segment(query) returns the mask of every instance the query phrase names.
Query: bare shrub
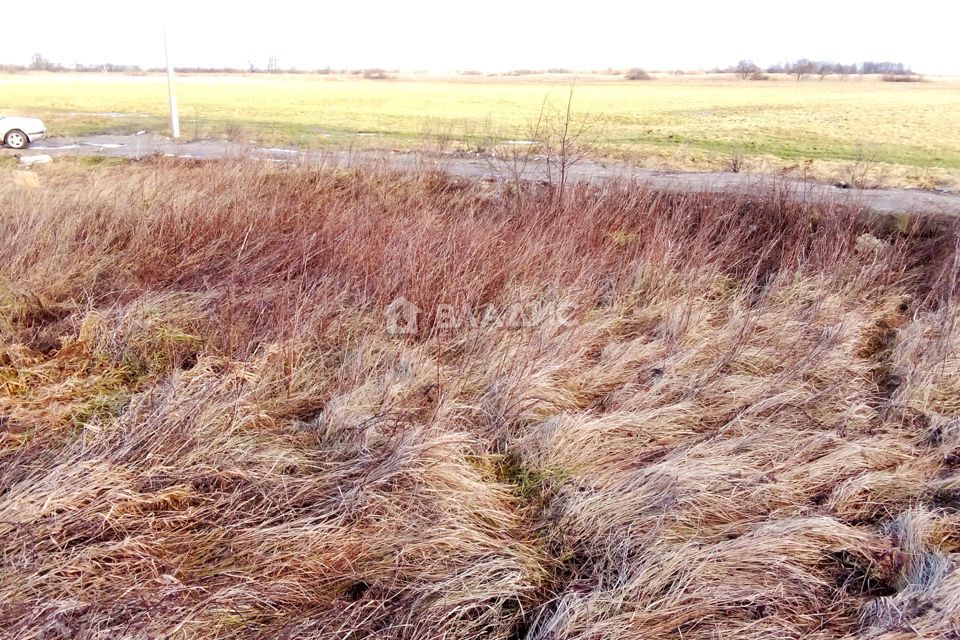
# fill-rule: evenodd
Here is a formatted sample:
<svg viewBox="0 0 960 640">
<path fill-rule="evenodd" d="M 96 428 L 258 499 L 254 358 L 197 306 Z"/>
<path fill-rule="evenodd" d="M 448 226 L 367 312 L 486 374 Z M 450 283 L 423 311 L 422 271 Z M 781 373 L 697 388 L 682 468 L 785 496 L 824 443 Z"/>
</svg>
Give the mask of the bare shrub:
<svg viewBox="0 0 960 640">
<path fill-rule="evenodd" d="M 524 190 L 520 183 L 524 180 L 539 179 L 555 191 L 558 202 L 562 203 L 573 167 L 596 152 L 599 129 L 588 113 L 575 113 L 574 108 L 575 84 L 572 84 L 565 103 L 559 104 L 547 97 L 543 100 L 537 118 L 524 129 L 516 131 L 510 140 L 490 140 L 488 147 L 495 150 L 488 159 L 496 174 L 508 179 L 514 187 L 516 196 L 520 198 Z M 543 166 L 543 175 L 530 175 L 534 164 Z"/>
<path fill-rule="evenodd" d="M 762 70 L 750 60 L 741 60 L 735 68 L 735 74 L 741 79 L 745 80 L 758 73 Z"/>
<path fill-rule="evenodd" d="M 799 81 L 805 80 L 808 75 L 815 73 L 819 70 L 820 66 L 814 61 L 807 59 L 800 59 L 791 66 L 790 71 L 796 78 Z"/>
<path fill-rule="evenodd" d="M 883 74 L 880 79 L 884 82 L 906 83 L 923 82 L 924 80 L 923 75 L 908 73 L 906 74 Z"/>
<path fill-rule="evenodd" d="M 240 142 L 246 139 L 247 134 L 243 125 L 237 122 L 230 122 L 225 125 L 224 130 L 224 135 L 226 139 L 232 142 Z M 195 130 L 198 130 L 199 121 L 195 121 Z"/>
<path fill-rule="evenodd" d="M 538 151 L 543 155 L 546 161 L 546 179 L 552 185 L 556 185 L 558 202 L 562 202 L 569 179 L 571 169 L 578 163 L 594 153 L 599 134 L 588 114 L 576 114 L 573 109 L 575 90 L 575 85 L 571 85 L 565 104 L 558 105 L 548 100 L 544 101 L 535 129 L 531 133 L 531 139 L 536 142 Z"/>
<path fill-rule="evenodd" d="M 850 184 L 860 188 L 871 188 L 880 186 L 884 173 L 881 162 L 882 150 L 881 145 L 861 143 L 856 145 L 853 159 L 846 168 Z"/>
<path fill-rule="evenodd" d="M 625 73 L 625 79 L 633 81 L 646 81 L 654 79 L 652 75 L 642 68 L 632 68 Z"/>
<path fill-rule="evenodd" d="M 744 166 L 744 154 L 743 149 L 737 148 L 730 153 L 726 160 L 725 167 L 728 172 L 735 173 L 740 173 Z"/>
<path fill-rule="evenodd" d="M 365 79 L 376 80 L 387 80 L 393 78 L 385 69 L 379 68 L 369 68 L 363 70 L 362 74 Z"/>
</svg>

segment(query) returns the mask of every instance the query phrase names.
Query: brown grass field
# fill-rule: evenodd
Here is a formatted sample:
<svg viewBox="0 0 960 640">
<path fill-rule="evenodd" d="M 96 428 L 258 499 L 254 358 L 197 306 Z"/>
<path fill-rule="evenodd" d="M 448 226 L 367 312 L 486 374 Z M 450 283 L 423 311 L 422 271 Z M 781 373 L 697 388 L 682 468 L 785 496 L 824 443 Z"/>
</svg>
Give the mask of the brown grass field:
<svg viewBox="0 0 960 640">
<path fill-rule="evenodd" d="M 116 167 L 57 164 L 39 172 L 44 189 L 16 186 L 12 171 L 0 170 L 0 610 L 1 638 L 371 638 L 523 640 L 573 639 L 960 638 L 960 333 L 957 326 L 958 227 L 954 222 L 893 224 L 829 202 L 798 202 L 781 190 L 743 195 L 657 193 L 637 184 L 572 185 L 561 194 L 548 186 L 476 183 L 439 174 L 152 159 Z M 566 322 L 508 322 L 483 315 L 517 305 L 567 308 Z M 390 333 L 383 313 L 400 296 L 424 310 L 415 333 Z M 447 303 L 485 319 L 449 328 L 432 313 Z"/>
</svg>

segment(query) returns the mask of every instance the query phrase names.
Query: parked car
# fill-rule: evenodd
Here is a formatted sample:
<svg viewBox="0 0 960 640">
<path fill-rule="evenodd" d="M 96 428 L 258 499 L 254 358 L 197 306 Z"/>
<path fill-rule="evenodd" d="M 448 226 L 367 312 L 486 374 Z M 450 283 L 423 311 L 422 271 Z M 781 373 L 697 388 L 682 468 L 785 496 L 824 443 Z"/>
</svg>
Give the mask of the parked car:
<svg viewBox="0 0 960 640">
<path fill-rule="evenodd" d="M 30 144 L 43 138 L 46 131 L 43 121 L 35 118 L 8 116 L 0 116 L 0 138 L 5 146 L 16 149 L 24 149 Z"/>
</svg>

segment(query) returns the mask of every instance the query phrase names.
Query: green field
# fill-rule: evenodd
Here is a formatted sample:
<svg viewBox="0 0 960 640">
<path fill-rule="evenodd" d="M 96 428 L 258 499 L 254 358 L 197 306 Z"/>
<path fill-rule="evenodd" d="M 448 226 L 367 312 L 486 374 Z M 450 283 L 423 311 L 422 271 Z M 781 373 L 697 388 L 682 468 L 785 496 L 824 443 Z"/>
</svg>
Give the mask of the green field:
<svg viewBox="0 0 960 640">
<path fill-rule="evenodd" d="M 577 80 L 574 109 L 591 122 L 601 155 L 657 167 L 722 169 L 732 155 L 743 155 L 747 169 L 805 172 L 827 178 L 842 177 L 854 163 L 869 164 L 877 183 L 931 187 L 960 185 L 960 81 L 937 80 L 919 83 L 885 83 L 869 79 L 748 82 L 721 76 L 662 77 L 652 82 L 623 82 L 613 77 L 591 76 Z M 563 103 L 572 79 L 564 76 L 538 76 L 526 78 L 434 78 L 419 75 L 381 81 L 345 76 L 289 75 L 223 76 L 179 76 L 177 83 L 184 139 L 227 137 L 265 144 L 325 147 L 356 145 L 406 149 L 427 146 L 444 149 L 485 150 L 493 140 L 523 139 L 546 99 Z M 164 76 L 43 74 L 0 76 L 0 111 L 39 115 L 47 120 L 51 135 L 103 132 L 166 131 L 166 86 Z"/>
</svg>

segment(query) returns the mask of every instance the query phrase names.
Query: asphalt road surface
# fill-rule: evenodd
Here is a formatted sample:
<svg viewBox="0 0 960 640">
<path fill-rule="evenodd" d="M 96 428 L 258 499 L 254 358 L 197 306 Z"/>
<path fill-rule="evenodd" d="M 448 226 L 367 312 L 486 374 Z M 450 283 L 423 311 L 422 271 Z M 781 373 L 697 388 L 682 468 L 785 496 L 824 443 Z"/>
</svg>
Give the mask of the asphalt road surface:
<svg viewBox="0 0 960 640">
<path fill-rule="evenodd" d="M 378 163 L 394 169 L 436 169 L 456 175 L 494 179 L 519 176 L 524 179 L 536 180 L 545 179 L 547 167 L 542 159 L 530 161 L 519 172 L 495 158 L 483 156 L 372 151 L 333 152 L 283 148 L 266 148 L 224 141 L 176 142 L 166 137 L 144 134 L 140 135 L 101 135 L 43 140 L 22 151 L 0 150 L 0 154 L 21 156 L 48 155 L 54 158 L 61 156 L 90 156 L 94 155 L 139 158 L 153 154 L 200 159 L 231 158 L 251 158 L 271 162 L 299 162 L 341 164 L 362 163 Z M 659 189 L 682 191 L 720 191 L 743 192 L 778 185 L 793 190 L 797 197 L 832 198 L 883 213 L 913 213 L 960 214 L 960 194 L 912 189 L 854 189 L 778 176 L 711 172 L 667 172 L 593 161 L 581 161 L 570 168 L 570 179 L 594 181 L 617 177 L 636 179 Z"/>
</svg>

